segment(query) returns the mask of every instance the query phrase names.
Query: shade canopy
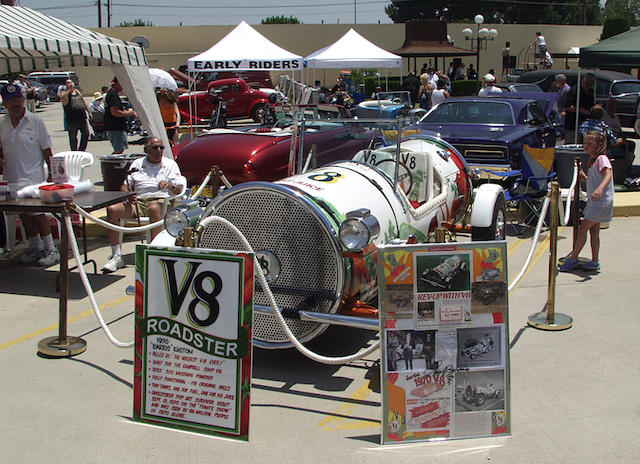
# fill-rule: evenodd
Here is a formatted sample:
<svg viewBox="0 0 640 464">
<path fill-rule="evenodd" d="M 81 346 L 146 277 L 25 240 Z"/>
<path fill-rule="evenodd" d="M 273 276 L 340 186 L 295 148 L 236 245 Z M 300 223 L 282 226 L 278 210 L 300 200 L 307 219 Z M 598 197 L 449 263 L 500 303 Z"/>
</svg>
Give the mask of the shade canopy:
<svg viewBox="0 0 640 464">
<path fill-rule="evenodd" d="M 579 65 L 582 67 L 596 67 L 600 68 L 607 67 L 640 67 L 640 28 L 636 28 L 601 41 L 589 46 L 580 48 L 580 56 Z"/>
<path fill-rule="evenodd" d="M 341 68 L 345 67 L 356 68 L 388 68 L 401 67 L 402 63 L 402 58 L 387 51 L 377 46 L 360 35 L 354 29 L 350 29 L 347 33 L 331 45 L 316 51 L 306 57 L 307 67 L 312 68 Z"/>
<path fill-rule="evenodd" d="M 111 69 L 105 68 L 105 80 L 108 81 L 115 74 L 132 103 L 143 125 L 150 133 L 162 139 L 165 146 L 169 147 L 164 126 L 148 71 L 146 58 L 143 49 L 135 43 L 124 41 L 103 35 L 28 8 L 1 5 L 0 10 L 0 73 L 66 70 L 75 66 L 86 66 L 110 64 Z M 172 156 L 168 147 L 164 156 Z"/>
<path fill-rule="evenodd" d="M 244 21 L 243 21 L 218 42 L 209 49 L 193 57 L 188 60 L 188 68 L 189 72 L 257 70 L 301 70 L 303 65 L 302 56 L 291 53 L 270 41 Z"/>
</svg>

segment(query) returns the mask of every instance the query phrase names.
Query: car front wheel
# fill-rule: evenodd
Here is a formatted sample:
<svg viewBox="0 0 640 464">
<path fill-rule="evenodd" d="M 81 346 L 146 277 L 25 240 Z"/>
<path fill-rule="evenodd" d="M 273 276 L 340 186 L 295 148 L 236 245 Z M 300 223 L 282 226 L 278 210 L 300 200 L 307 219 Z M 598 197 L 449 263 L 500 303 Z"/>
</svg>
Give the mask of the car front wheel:
<svg viewBox="0 0 640 464">
<path fill-rule="evenodd" d="M 262 119 L 263 118 L 265 105 L 263 104 L 258 104 L 252 109 L 250 117 L 254 120 L 253 121 L 257 123 L 260 123 Z"/>
<path fill-rule="evenodd" d="M 506 236 L 505 230 L 506 226 L 506 203 L 504 195 L 500 194 L 497 199 L 494 206 L 493 217 L 492 224 L 488 227 L 472 227 L 472 241 L 479 241 L 504 240 Z"/>
</svg>

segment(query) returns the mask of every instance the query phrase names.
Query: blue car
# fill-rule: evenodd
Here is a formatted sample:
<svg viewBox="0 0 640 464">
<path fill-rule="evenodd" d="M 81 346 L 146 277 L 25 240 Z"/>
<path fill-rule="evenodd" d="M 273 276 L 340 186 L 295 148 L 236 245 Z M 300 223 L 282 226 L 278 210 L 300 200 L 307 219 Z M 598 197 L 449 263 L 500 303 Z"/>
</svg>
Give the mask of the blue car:
<svg viewBox="0 0 640 464">
<path fill-rule="evenodd" d="M 361 118 L 409 118 L 410 121 L 416 122 L 427 112 L 423 109 L 413 109 L 409 91 L 396 91 L 394 92 L 379 92 L 376 99 L 366 100 L 351 108 L 352 115 Z"/>
<path fill-rule="evenodd" d="M 491 169 L 505 170 L 518 169 L 521 163 L 522 151 L 525 144 L 538 148 L 555 146 L 555 127 L 549 116 L 557 94 L 551 93 L 530 94 L 528 99 L 522 96 L 472 97 L 447 99 L 436 106 L 420 120 L 418 124 L 412 127 L 434 134 L 444 139 L 458 149 L 471 167 L 483 167 Z"/>
</svg>

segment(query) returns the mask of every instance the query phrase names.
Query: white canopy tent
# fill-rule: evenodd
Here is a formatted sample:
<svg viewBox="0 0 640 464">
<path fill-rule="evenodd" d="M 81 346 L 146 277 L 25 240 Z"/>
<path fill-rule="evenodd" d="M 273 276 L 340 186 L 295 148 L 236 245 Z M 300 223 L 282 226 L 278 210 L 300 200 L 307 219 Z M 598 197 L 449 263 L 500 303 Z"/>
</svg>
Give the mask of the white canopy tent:
<svg viewBox="0 0 640 464">
<path fill-rule="evenodd" d="M 143 49 L 135 43 L 124 41 L 106 36 L 24 7 L 0 6 L 0 73 L 65 70 L 75 66 L 94 66 L 109 63 L 111 69 L 105 68 L 105 80 L 111 80 L 112 74 L 116 76 L 134 107 L 142 123 L 149 133 L 161 138 L 166 147 L 165 156 L 172 157 L 164 126 L 148 71 L 146 58 Z"/>
<path fill-rule="evenodd" d="M 226 71 L 267 70 L 289 71 L 302 70 L 303 64 L 302 57 L 289 52 L 270 41 L 243 20 L 239 25 L 209 49 L 193 57 L 188 60 L 188 72 Z"/>
<path fill-rule="evenodd" d="M 354 29 L 350 29 L 347 33 L 331 45 L 316 51 L 305 58 L 309 68 L 341 68 L 345 67 L 362 68 L 398 68 L 402 66 L 402 58 L 387 51 L 377 46 L 360 35 Z"/>
</svg>

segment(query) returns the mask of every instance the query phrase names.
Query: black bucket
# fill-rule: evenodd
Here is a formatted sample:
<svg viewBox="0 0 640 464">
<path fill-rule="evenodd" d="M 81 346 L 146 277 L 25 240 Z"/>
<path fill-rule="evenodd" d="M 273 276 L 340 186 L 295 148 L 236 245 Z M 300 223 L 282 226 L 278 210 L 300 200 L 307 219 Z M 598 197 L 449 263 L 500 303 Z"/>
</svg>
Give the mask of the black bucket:
<svg viewBox="0 0 640 464">
<path fill-rule="evenodd" d="M 100 156 L 102 174 L 105 191 L 119 191 L 126 178 L 132 162 L 136 159 L 146 156 L 145 154 L 114 154 Z"/>
</svg>

